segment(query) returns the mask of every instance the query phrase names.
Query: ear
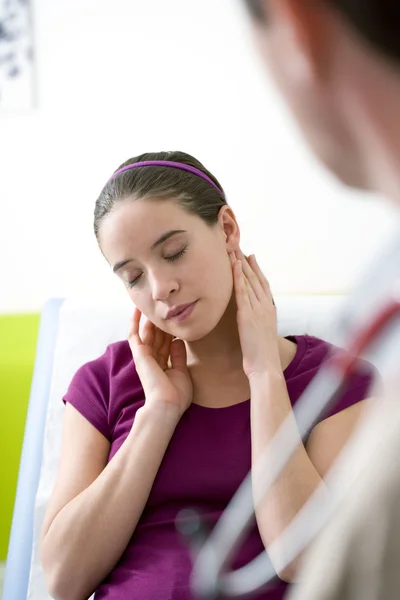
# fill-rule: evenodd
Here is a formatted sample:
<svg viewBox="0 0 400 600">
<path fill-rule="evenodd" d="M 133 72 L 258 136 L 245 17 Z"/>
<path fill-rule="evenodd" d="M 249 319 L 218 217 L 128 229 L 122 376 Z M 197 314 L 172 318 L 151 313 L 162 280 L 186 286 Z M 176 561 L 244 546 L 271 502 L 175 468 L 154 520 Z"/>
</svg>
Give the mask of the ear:
<svg viewBox="0 0 400 600">
<path fill-rule="evenodd" d="M 262 45 L 268 44 L 272 52 L 283 54 L 279 64 L 281 68 L 291 72 L 286 75 L 298 76 L 296 78 L 315 77 L 324 72 L 329 35 L 329 25 L 332 12 L 324 1 L 312 2 L 308 0 L 259 0 L 259 9 L 265 18 L 259 20 L 256 26 L 257 36 Z"/>
<path fill-rule="evenodd" d="M 236 250 L 239 248 L 240 240 L 240 229 L 233 211 L 227 204 L 220 209 L 218 216 L 218 224 L 224 236 L 224 239 L 227 252 L 231 252 Z"/>
</svg>

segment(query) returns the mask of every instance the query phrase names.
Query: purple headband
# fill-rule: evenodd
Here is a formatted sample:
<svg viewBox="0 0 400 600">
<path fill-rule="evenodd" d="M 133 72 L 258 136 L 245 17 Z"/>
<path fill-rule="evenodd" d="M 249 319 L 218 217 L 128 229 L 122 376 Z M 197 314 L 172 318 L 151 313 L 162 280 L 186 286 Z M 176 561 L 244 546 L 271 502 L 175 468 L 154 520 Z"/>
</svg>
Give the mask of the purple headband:
<svg viewBox="0 0 400 600">
<path fill-rule="evenodd" d="M 120 174 L 132 169 L 142 167 L 157 166 L 170 167 L 179 169 L 187 171 L 198 176 L 210 184 L 224 197 L 223 191 L 214 183 L 210 177 L 200 170 L 184 163 L 176 162 L 172 161 L 154 160 L 146 161 L 129 164 L 115 172 L 108 181 L 107 184 Z"/>
</svg>

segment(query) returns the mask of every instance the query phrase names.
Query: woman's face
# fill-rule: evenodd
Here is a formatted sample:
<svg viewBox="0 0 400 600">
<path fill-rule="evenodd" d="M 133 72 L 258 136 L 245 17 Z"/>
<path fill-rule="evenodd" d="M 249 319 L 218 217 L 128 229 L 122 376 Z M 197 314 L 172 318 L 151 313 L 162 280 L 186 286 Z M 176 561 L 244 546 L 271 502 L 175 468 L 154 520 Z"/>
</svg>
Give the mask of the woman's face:
<svg viewBox="0 0 400 600">
<path fill-rule="evenodd" d="M 232 211 L 227 205 L 220 209 L 217 223 L 213 226 L 208 225 L 199 217 L 183 210 L 175 200 L 128 199 L 118 203 L 100 225 L 99 241 L 103 253 L 113 269 L 123 282 L 133 302 L 148 319 L 161 329 L 186 341 L 200 340 L 214 329 L 222 317 L 232 296 L 233 282 L 229 253 L 239 247 L 239 229 Z M 181 315 L 169 316 L 169 311 L 191 304 Z"/>
</svg>

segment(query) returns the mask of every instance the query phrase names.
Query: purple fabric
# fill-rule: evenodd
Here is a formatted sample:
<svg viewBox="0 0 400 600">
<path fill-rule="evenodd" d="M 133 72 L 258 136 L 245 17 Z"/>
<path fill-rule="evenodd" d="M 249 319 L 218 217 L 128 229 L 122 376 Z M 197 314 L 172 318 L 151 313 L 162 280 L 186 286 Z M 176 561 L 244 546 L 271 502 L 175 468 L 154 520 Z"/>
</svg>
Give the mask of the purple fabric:
<svg viewBox="0 0 400 600">
<path fill-rule="evenodd" d="M 154 160 L 152 161 L 144 161 L 130 164 L 123 167 L 115 172 L 111 177 L 108 182 L 112 181 L 116 177 L 120 174 L 132 169 L 137 168 L 153 166 L 157 166 L 170 167 L 182 170 L 187 171 L 201 178 L 210 184 L 224 197 L 223 191 L 215 184 L 213 180 L 202 171 L 193 166 L 178 162 L 172 161 Z"/>
<path fill-rule="evenodd" d="M 175 518 L 182 508 L 195 507 L 201 511 L 210 528 L 215 524 L 234 493 L 250 470 L 251 464 L 250 400 L 226 408 L 214 409 L 192 404 L 178 424 L 156 478 L 144 512 L 126 550 L 115 568 L 96 591 L 95 599 L 122 600 L 133 598 L 143 600 L 190 600 L 189 580 L 191 565 L 188 550 L 175 529 Z M 109 460 L 115 455 L 128 434 L 138 408 L 144 405 L 143 391 L 135 369 L 128 342 L 122 341 L 110 345 L 101 357 L 81 367 L 73 379 L 63 401 L 70 403 L 111 442 Z M 322 364 L 329 359 L 331 346 L 322 340 L 308 336 L 294 336 L 288 338 L 297 343 L 297 353 L 284 373 L 290 398 L 293 406 Z M 345 392 L 325 417 L 330 416 L 367 397 L 371 381 L 376 375 L 375 368 L 361 360 L 360 367 L 354 374 Z M 263 544 L 255 525 L 235 558 L 233 569 L 245 565 L 263 551 Z M 288 585 L 277 579 L 269 588 L 252 596 L 252 600 L 281 600 Z"/>
</svg>

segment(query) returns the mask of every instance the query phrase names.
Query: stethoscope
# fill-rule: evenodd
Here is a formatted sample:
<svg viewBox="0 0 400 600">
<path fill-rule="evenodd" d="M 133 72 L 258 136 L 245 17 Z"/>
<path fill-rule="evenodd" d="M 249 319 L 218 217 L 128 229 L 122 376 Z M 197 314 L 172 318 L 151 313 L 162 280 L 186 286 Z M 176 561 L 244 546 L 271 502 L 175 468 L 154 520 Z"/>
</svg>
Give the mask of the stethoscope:
<svg viewBox="0 0 400 600">
<path fill-rule="evenodd" d="M 325 368 L 320 370 L 293 409 L 299 433 L 304 441 L 323 413 L 342 393 L 359 357 L 364 357 L 373 361 L 385 380 L 399 374 L 400 330 L 400 235 L 396 235 L 360 285 L 341 309 L 339 315 L 333 322 L 336 334 L 335 345 L 345 348 L 347 352 L 334 355 Z M 194 597 L 210 600 L 216 600 L 221 597 L 238 597 L 255 591 L 277 577 L 267 552 L 261 554 L 249 564 L 236 571 L 228 571 L 229 563 L 237 547 L 253 521 L 255 508 L 276 480 L 298 446 L 298 436 L 295 440 L 292 431 L 292 414 L 280 428 L 254 468 L 258 482 L 262 473 L 262 485 L 254 496 L 250 472 L 224 512 L 209 536 L 199 514 L 189 510 L 191 518 L 179 522 L 189 524 L 180 528 L 189 543 L 194 562 L 191 583 Z M 347 488 L 343 487 L 331 502 L 322 499 L 322 490 L 317 488 L 307 504 L 283 533 L 290 541 L 282 569 L 289 565 L 303 551 L 325 523 L 337 502 L 342 498 Z M 271 556 L 279 540 L 267 550 Z"/>
</svg>

